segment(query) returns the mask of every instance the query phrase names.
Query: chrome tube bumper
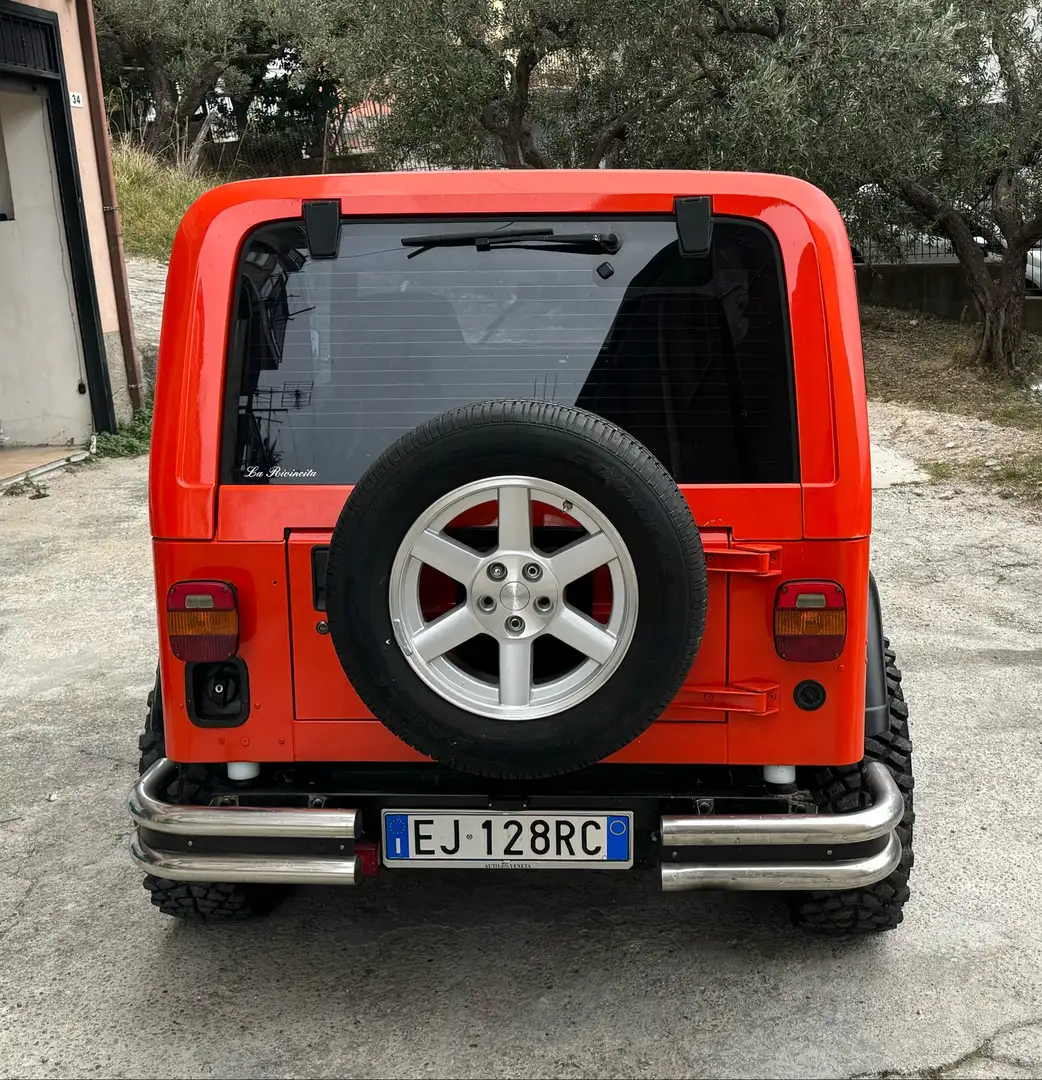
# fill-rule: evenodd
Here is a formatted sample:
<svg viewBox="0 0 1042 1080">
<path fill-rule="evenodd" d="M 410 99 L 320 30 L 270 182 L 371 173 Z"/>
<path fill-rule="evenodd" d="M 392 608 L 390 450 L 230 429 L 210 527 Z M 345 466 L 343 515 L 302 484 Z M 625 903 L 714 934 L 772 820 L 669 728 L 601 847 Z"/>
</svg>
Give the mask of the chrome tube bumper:
<svg viewBox="0 0 1042 1080">
<path fill-rule="evenodd" d="M 130 857 L 140 869 L 157 877 L 193 882 L 299 884 L 358 884 L 359 860 L 354 856 L 343 858 L 265 855 L 261 856 L 197 854 L 159 850 L 151 847 L 136 834 L 130 840 Z"/>
<path fill-rule="evenodd" d="M 873 801 L 869 807 L 846 814 L 693 816 L 665 815 L 660 819 L 663 851 L 671 849 L 676 862 L 661 861 L 661 883 L 664 891 L 716 888 L 739 890 L 841 890 L 867 886 L 885 878 L 899 865 L 903 849 L 895 831 L 904 813 L 903 795 L 887 769 L 881 763 L 870 763 L 866 769 L 867 787 Z M 758 847 L 786 848 L 789 858 L 730 862 L 681 860 L 679 849 Z M 842 858 L 844 845 L 869 843 L 887 836 L 888 840 L 876 850 L 853 858 Z M 799 859 L 800 849 L 810 845 L 826 846 L 825 859 Z"/>
<path fill-rule="evenodd" d="M 703 889 L 762 890 L 840 890 L 868 886 L 888 876 L 900 863 L 903 848 L 895 831 L 904 814 L 904 798 L 886 767 L 872 762 L 866 768 L 866 785 L 873 802 L 863 809 L 843 814 L 660 815 L 658 846 L 661 886 L 664 891 Z M 357 884 L 362 866 L 353 844 L 360 829 L 357 810 L 226 805 L 195 806 L 170 803 L 163 797 L 179 766 L 163 758 L 141 775 L 127 802 L 136 830 L 130 841 L 130 856 L 143 871 L 164 878 L 194 882 L 331 884 Z"/>
<path fill-rule="evenodd" d="M 128 800 L 128 809 L 137 829 L 130 839 L 130 857 L 144 872 L 172 880 L 232 883 L 357 884 L 360 866 L 352 850 L 358 821 L 357 811 L 348 809 L 251 807 L 247 806 L 196 806 L 167 803 L 161 796 L 176 775 L 177 765 L 164 757 L 151 766 L 137 781 Z M 142 831 L 149 837 L 224 837 L 342 841 L 343 855 L 245 854 L 213 853 L 163 849 L 143 838 Z M 196 841 L 186 841 L 190 848 Z"/>
</svg>

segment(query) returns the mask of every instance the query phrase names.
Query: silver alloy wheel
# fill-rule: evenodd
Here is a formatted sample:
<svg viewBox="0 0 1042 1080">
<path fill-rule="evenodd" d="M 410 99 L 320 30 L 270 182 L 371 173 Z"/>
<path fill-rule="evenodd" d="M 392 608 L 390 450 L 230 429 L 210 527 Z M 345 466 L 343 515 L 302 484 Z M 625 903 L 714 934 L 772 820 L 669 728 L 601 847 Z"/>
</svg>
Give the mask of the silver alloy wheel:
<svg viewBox="0 0 1042 1080">
<path fill-rule="evenodd" d="M 580 703 L 604 685 L 618 667 L 630 646 L 637 620 L 638 586 L 632 558 L 618 531 L 594 505 L 566 487 L 526 476 L 499 476 L 471 483 L 446 494 L 425 510 L 403 538 L 392 567 L 389 586 L 389 610 L 396 639 L 412 668 L 429 687 L 458 708 L 494 719 L 523 720 L 555 715 Z M 497 549 L 483 554 L 444 534 L 445 527 L 466 511 L 493 501 L 498 503 L 499 536 Z M 535 548 L 532 535 L 532 503 L 536 501 L 560 509 L 584 528 L 585 535 L 550 555 Z M 565 600 L 565 586 L 606 564 L 612 579 L 612 607 L 607 624 L 601 624 Z M 420 601 L 420 572 L 426 564 L 465 586 L 466 600 L 432 621 L 424 619 Z M 553 636 L 586 657 L 575 668 L 552 680 L 536 683 L 533 678 L 532 645 L 542 635 Z M 449 653 L 480 634 L 498 642 L 500 681 L 487 681 L 456 663 Z"/>
</svg>

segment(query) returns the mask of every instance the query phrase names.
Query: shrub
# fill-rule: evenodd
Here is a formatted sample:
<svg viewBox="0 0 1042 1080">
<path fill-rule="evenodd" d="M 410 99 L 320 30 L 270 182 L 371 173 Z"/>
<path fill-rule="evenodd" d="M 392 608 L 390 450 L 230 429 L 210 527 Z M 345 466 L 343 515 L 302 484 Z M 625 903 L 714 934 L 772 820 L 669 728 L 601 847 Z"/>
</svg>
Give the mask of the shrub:
<svg viewBox="0 0 1042 1080">
<path fill-rule="evenodd" d="M 125 142 L 113 145 L 112 158 L 120 210 L 125 250 L 128 255 L 149 257 L 166 261 L 169 257 L 177 227 L 189 206 L 201 195 L 217 183 L 216 179 L 190 173 L 187 169 L 163 162 L 139 147 Z"/>
</svg>

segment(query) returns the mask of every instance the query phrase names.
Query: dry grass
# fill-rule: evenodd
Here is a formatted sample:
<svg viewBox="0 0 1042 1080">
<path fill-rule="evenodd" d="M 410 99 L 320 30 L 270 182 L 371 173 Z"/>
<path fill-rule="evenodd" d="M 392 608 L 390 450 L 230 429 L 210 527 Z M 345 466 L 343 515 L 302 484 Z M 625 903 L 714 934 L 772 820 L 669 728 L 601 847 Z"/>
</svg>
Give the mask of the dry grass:
<svg viewBox="0 0 1042 1080">
<path fill-rule="evenodd" d="M 1037 511 L 1042 505 L 1042 391 L 1030 388 L 1042 371 L 1042 338 L 1027 334 L 1022 352 L 1023 379 L 1010 381 L 987 373 L 972 363 L 977 328 L 912 312 L 866 307 L 861 313 L 868 390 L 872 399 L 933 410 L 933 414 L 904 410 L 900 417 L 887 415 L 887 406 L 875 406 L 874 417 L 902 451 L 916 458 L 931 477 L 954 487 L 970 483 Z"/>
<path fill-rule="evenodd" d="M 936 480 L 955 485 L 965 482 L 991 490 L 1001 498 L 1019 501 L 1034 509 L 1042 507 L 1042 455 L 1031 454 L 1021 456 L 1009 461 L 1001 462 L 979 460 L 970 462 L 954 463 L 946 461 L 925 462 L 922 467 Z"/>
<path fill-rule="evenodd" d="M 128 255 L 149 257 L 166 261 L 169 257 L 176 230 L 186 210 L 198 197 L 218 182 L 210 178 L 193 175 L 184 169 L 165 164 L 141 149 L 128 144 L 116 144 L 112 153 L 125 249 Z"/>
<path fill-rule="evenodd" d="M 982 418 L 1000 425 L 1032 429 L 1042 429 L 1042 393 L 1030 389 L 1026 384 L 1042 370 L 1042 338 L 1025 334 L 1022 361 L 1025 371 L 1025 381 L 1013 381 L 994 376 L 971 363 L 978 334 L 975 327 L 916 313 L 867 306 L 861 312 L 868 394 L 876 400 L 898 402 L 951 413 Z"/>
</svg>

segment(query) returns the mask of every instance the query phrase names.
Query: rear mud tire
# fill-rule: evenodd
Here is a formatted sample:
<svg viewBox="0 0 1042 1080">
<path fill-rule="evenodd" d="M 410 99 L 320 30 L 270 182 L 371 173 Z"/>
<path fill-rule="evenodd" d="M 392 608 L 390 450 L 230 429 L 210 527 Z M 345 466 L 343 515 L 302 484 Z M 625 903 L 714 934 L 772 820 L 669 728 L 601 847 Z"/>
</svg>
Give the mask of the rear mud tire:
<svg viewBox="0 0 1042 1080">
<path fill-rule="evenodd" d="M 145 875 L 143 885 L 150 895 L 151 903 L 166 915 L 194 922 L 241 920 L 268 913 L 286 891 L 281 886 L 186 882 Z M 163 726 L 162 701 L 157 673 L 156 687 L 148 696 L 145 729 L 139 737 L 139 773 L 143 773 L 166 753 Z M 190 798 L 202 790 L 199 781 L 190 771 L 186 779 L 176 781 L 177 797 Z"/>
<path fill-rule="evenodd" d="M 795 894 L 790 898 L 793 921 L 801 928 L 816 934 L 849 937 L 892 930 L 902 922 L 904 907 L 910 897 L 909 878 L 913 863 L 913 778 L 907 708 L 901 686 L 901 675 L 888 639 L 884 639 L 890 725 L 887 733 L 866 738 L 865 759 L 859 764 L 815 770 L 803 786 L 809 787 L 821 812 L 846 813 L 867 806 L 869 801 L 864 784 L 864 765 L 875 760 L 887 767 L 904 796 L 905 813 L 896 831 L 902 845 L 902 856 L 899 865 L 887 878 L 866 888 L 831 892 L 818 891 Z"/>
</svg>

